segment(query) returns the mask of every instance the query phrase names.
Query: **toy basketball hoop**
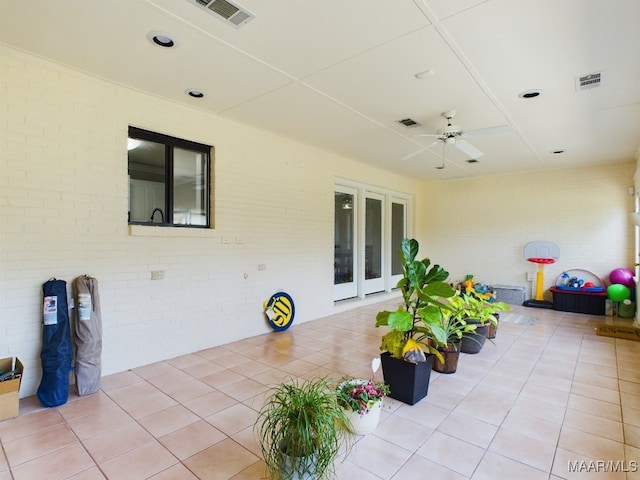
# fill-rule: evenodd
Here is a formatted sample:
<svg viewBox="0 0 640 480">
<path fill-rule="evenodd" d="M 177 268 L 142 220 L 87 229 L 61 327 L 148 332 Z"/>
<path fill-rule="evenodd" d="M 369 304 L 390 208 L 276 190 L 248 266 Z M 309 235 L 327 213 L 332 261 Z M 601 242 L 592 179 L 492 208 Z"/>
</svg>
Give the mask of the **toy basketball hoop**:
<svg viewBox="0 0 640 480">
<path fill-rule="evenodd" d="M 535 297 L 522 303 L 524 306 L 545 308 L 552 308 L 552 302 L 544 301 L 544 269 L 545 265 L 552 264 L 558 260 L 559 256 L 559 249 L 557 245 L 551 242 L 538 241 L 534 242 L 529 242 L 525 247 L 525 259 L 530 262 L 537 264 L 536 283 Z"/>
</svg>

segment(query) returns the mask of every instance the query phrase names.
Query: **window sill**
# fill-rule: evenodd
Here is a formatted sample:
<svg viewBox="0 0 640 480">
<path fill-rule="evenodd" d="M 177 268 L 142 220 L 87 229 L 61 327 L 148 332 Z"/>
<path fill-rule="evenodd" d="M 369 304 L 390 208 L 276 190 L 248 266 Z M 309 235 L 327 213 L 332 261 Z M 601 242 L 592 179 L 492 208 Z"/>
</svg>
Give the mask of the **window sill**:
<svg viewBox="0 0 640 480">
<path fill-rule="evenodd" d="M 172 227 L 143 225 L 129 225 L 129 236 L 162 237 L 188 237 L 209 238 L 214 236 L 215 232 L 213 229 L 209 228 Z"/>
</svg>

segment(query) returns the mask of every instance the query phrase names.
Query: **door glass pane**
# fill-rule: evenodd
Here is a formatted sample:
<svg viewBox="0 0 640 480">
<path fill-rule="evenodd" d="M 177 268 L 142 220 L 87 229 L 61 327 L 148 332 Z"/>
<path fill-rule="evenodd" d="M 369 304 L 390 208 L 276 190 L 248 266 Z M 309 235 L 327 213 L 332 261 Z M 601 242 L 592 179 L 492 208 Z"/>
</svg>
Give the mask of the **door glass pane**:
<svg viewBox="0 0 640 480">
<path fill-rule="evenodd" d="M 174 147 L 173 172 L 173 206 L 173 223 L 180 225 L 206 225 L 206 208 L 209 195 L 206 182 L 207 156 L 202 153 Z"/>
<path fill-rule="evenodd" d="M 129 222 L 144 222 L 165 223 L 166 219 L 165 199 L 166 183 L 166 167 L 165 148 L 163 144 L 145 140 L 131 139 L 134 143 L 128 153 L 129 199 Z"/>
<path fill-rule="evenodd" d="M 334 242 L 335 246 L 334 261 L 334 284 L 339 284 L 354 282 L 353 272 L 354 258 L 354 195 L 340 192 L 335 192 L 335 225 Z"/>
<path fill-rule="evenodd" d="M 405 204 L 392 203 L 392 207 L 391 244 L 391 275 L 398 275 L 403 273 L 401 260 L 399 254 L 401 243 L 406 234 L 405 221 Z"/>
<path fill-rule="evenodd" d="M 370 279 L 381 278 L 382 272 L 382 200 L 371 198 L 366 198 L 365 229 L 365 279 Z"/>
</svg>

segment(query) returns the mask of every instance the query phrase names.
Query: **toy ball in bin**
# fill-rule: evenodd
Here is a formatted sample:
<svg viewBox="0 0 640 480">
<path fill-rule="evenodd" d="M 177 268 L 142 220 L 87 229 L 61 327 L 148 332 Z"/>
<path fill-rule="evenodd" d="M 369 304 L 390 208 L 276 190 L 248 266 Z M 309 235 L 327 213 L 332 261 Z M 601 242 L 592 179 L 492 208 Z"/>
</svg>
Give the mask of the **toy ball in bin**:
<svg viewBox="0 0 640 480">
<path fill-rule="evenodd" d="M 612 300 L 616 302 L 620 302 L 625 300 L 630 297 L 630 292 L 629 288 L 624 285 L 620 284 L 612 284 L 607 287 L 607 291 L 608 297 Z"/>
</svg>

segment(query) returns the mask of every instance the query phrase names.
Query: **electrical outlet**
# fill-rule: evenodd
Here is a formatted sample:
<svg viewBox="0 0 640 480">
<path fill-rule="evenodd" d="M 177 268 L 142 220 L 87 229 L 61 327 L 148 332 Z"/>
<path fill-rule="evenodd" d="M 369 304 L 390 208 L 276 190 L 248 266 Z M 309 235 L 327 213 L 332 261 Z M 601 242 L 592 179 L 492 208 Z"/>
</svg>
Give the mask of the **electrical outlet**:
<svg viewBox="0 0 640 480">
<path fill-rule="evenodd" d="M 526 280 L 528 281 L 532 281 L 534 280 L 534 276 L 533 273 L 529 272 L 527 272 L 526 275 Z"/>
<path fill-rule="evenodd" d="M 164 278 L 164 276 L 165 272 L 162 270 L 154 270 L 156 271 L 151 271 L 151 280 L 160 280 Z"/>
<path fill-rule="evenodd" d="M 262 271 L 266 270 L 266 265 L 264 264 L 258 264 L 258 271 Z"/>
</svg>

